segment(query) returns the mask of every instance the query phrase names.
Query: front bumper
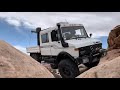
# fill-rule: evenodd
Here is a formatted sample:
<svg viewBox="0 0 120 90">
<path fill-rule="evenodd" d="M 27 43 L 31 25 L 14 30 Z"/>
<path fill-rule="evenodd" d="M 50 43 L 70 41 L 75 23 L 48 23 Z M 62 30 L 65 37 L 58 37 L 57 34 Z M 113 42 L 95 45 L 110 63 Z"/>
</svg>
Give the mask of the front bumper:
<svg viewBox="0 0 120 90">
<path fill-rule="evenodd" d="M 106 50 L 105 49 L 101 49 L 95 53 L 92 53 L 92 52 L 88 55 L 78 56 L 80 57 L 76 58 L 76 63 L 77 61 L 78 65 L 84 63 L 88 63 L 97 62 L 95 61 L 100 60 L 101 57 L 105 55 Z M 97 59 L 96 60 L 96 58 L 97 58 Z"/>
</svg>

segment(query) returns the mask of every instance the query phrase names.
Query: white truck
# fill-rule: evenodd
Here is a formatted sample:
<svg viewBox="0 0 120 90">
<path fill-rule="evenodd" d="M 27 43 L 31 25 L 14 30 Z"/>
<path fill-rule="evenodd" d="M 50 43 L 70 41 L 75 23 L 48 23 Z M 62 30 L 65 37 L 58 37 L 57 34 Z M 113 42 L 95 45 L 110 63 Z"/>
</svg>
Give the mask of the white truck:
<svg viewBox="0 0 120 90">
<path fill-rule="evenodd" d="M 90 68 L 98 65 L 100 59 L 104 53 L 104 49 L 102 49 L 102 44 L 100 40 L 95 39 L 91 38 L 92 34 L 91 33 L 89 37 L 83 25 L 81 24 L 71 24 L 64 22 L 60 22 L 54 27 L 52 27 L 42 30 L 38 27 L 35 31 L 31 31 L 37 33 L 37 46 L 35 47 L 30 47 L 26 48 L 28 54 L 29 52 L 30 54 L 30 56 L 39 62 L 44 61 L 51 64 L 51 67 L 54 69 L 58 69 L 62 78 L 74 78 L 80 74 L 80 72 L 78 66 L 78 65 L 83 64 L 87 67 Z"/>
</svg>

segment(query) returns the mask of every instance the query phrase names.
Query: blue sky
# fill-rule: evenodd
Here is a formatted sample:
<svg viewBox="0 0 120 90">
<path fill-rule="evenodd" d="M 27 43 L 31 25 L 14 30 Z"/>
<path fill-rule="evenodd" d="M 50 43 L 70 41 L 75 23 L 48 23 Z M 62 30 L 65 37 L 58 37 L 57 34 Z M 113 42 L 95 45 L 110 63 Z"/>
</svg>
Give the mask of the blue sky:
<svg viewBox="0 0 120 90">
<path fill-rule="evenodd" d="M 120 20 L 119 15 L 120 17 L 120 12 L 0 12 L 0 39 L 5 41 L 9 43 L 16 48 L 26 53 L 26 47 L 33 46 L 35 46 L 37 42 L 36 41 L 36 34 L 31 34 L 31 32 L 29 32 L 37 27 L 41 27 L 43 29 L 54 26 L 59 22 L 65 22 L 66 20 L 70 23 L 83 24 L 89 35 L 91 32 L 93 35 L 92 39 L 93 38 L 97 38 L 101 40 L 103 44 L 103 48 L 107 48 L 107 39 L 110 31 L 116 26 L 120 24 Z"/>
<path fill-rule="evenodd" d="M 97 39 L 101 40 L 102 44 L 102 47 L 106 49 L 107 49 L 108 45 L 107 42 L 107 38 L 109 37 L 105 36 L 102 36 Z"/>
<path fill-rule="evenodd" d="M 27 47 L 31 46 L 36 45 L 36 34 L 31 34 L 30 30 L 32 29 L 26 28 L 24 26 L 16 27 L 7 23 L 3 20 L 0 20 L 0 30 L 1 28 L 0 36 L 0 40 L 3 40 L 7 42 L 18 49 L 21 49 L 21 51 L 26 52 L 25 49 Z"/>
</svg>

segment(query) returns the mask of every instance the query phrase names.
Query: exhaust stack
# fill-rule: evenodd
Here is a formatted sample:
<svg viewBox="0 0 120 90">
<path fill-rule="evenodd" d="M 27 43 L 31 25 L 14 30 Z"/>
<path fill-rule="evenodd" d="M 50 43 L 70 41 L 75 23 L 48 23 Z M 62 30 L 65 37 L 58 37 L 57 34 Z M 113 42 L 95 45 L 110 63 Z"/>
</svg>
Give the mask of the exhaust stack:
<svg viewBox="0 0 120 90">
<path fill-rule="evenodd" d="M 36 27 L 36 31 L 30 31 L 33 33 L 37 33 L 37 45 L 41 46 L 40 45 L 40 34 L 39 36 L 41 29 L 39 26 L 37 29 Z"/>
</svg>

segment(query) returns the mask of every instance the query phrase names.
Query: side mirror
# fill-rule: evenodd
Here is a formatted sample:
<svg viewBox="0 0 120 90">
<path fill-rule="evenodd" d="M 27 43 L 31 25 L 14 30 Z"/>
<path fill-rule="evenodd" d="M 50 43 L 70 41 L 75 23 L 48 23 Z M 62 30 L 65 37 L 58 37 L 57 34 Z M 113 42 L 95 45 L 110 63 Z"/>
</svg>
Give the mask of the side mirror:
<svg viewBox="0 0 120 90">
<path fill-rule="evenodd" d="M 92 33 L 90 33 L 90 37 L 92 37 Z"/>
</svg>

